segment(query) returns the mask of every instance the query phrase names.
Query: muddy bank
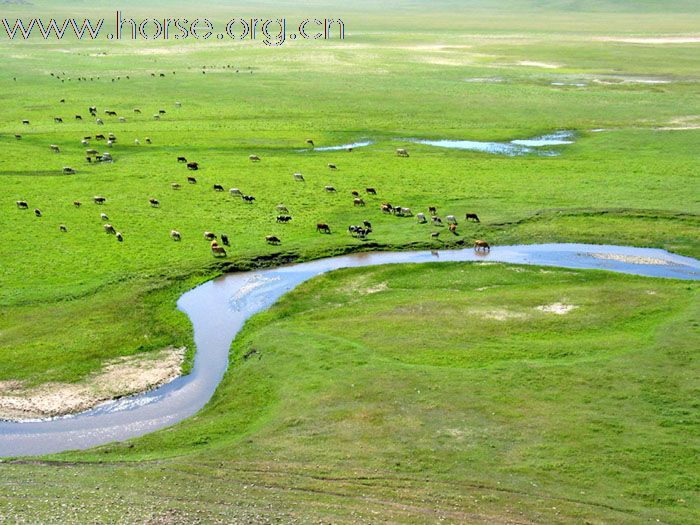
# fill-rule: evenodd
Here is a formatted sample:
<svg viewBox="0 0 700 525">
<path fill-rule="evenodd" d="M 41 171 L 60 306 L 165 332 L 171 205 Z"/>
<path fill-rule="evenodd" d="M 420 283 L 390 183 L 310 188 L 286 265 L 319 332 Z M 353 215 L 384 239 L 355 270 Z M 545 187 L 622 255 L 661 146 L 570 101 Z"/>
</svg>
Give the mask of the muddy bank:
<svg viewBox="0 0 700 525">
<path fill-rule="evenodd" d="M 49 383 L 34 387 L 27 387 L 20 381 L 0 381 L 0 419 L 7 420 L 46 419 L 85 411 L 95 407 L 103 402 L 148 391 L 170 382 L 180 375 L 186 348 L 167 348 L 151 355 L 140 355 L 121 358 L 110 362 L 99 372 L 77 383 Z"/>
</svg>

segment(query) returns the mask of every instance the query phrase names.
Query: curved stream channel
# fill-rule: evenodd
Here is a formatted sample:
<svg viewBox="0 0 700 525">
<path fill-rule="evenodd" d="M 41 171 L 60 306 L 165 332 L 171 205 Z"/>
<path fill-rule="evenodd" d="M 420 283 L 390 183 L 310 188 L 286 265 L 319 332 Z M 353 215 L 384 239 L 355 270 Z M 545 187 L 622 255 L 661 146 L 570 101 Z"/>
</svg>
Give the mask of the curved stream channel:
<svg viewBox="0 0 700 525">
<path fill-rule="evenodd" d="M 419 263 L 441 261 L 486 261 L 583 269 L 600 269 L 652 277 L 700 280 L 700 261 L 656 249 L 598 245 L 568 244 L 496 246 L 488 255 L 477 255 L 471 248 L 436 252 L 427 251 L 366 253 L 354 254 L 263 270 L 228 274 L 203 284 L 184 294 L 178 301 L 178 307 L 188 315 L 192 323 L 197 350 L 192 372 L 152 391 L 108 402 L 80 414 L 47 420 L 0 422 L 0 457 L 47 454 L 74 449 L 84 449 L 111 442 L 136 437 L 174 424 L 195 414 L 208 402 L 226 371 L 231 343 L 247 319 L 270 306 L 281 296 L 312 277 L 338 268 L 370 266 L 393 263 Z"/>
</svg>

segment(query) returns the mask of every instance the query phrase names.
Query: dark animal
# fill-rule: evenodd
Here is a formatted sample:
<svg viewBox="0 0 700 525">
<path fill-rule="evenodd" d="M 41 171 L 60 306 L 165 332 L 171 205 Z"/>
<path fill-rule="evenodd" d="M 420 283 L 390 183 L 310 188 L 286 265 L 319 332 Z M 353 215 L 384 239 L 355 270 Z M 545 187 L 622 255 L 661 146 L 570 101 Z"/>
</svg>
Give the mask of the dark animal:
<svg viewBox="0 0 700 525">
<path fill-rule="evenodd" d="M 465 220 L 472 220 L 475 222 L 479 223 L 480 221 L 478 216 L 474 213 L 466 213 L 465 218 Z"/>
<path fill-rule="evenodd" d="M 171 230 L 170 235 L 171 238 L 175 241 L 180 241 L 181 239 L 181 235 L 179 231 L 175 230 Z"/>
<path fill-rule="evenodd" d="M 224 187 L 222 185 L 218 184 L 214 184 L 213 186 L 213 190 L 216 191 L 222 192 L 224 191 Z"/>
<path fill-rule="evenodd" d="M 432 220 L 434 224 L 442 225 L 442 220 L 438 217 L 433 215 Z"/>
<path fill-rule="evenodd" d="M 16 134 L 14 135 L 17 140 L 21 140 L 22 139 L 22 135 L 18 134 Z"/>
<path fill-rule="evenodd" d="M 255 155 L 250 155 L 249 158 L 250 161 L 253 162 L 258 162 L 262 159 L 259 156 Z"/>
<path fill-rule="evenodd" d="M 77 201 L 73 201 L 73 205 L 77 208 L 78 208 L 82 205 L 81 201 L 75 200 Z"/>
<path fill-rule="evenodd" d="M 104 140 L 107 138 L 102 134 L 97 134 L 99 135 L 95 135 L 95 139 L 98 140 Z"/>
<path fill-rule="evenodd" d="M 366 193 L 370 195 L 376 195 L 377 193 L 375 189 L 373 188 L 366 188 Z"/>
<path fill-rule="evenodd" d="M 183 156 L 179 156 L 177 159 L 177 162 L 182 163 L 187 163 L 187 159 Z"/>
<path fill-rule="evenodd" d="M 181 187 L 182 186 L 178 183 L 171 183 L 171 188 L 174 190 L 179 190 Z"/>
<path fill-rule="evenodd" d="M 431 235 L 432 238 L 437 239 L 438 239 L 438 238 L 440 234 L 440 232 L 432 232 Z"/>
<path fill-rule="evenodd" d="M 436 207 L 432 206 L 430 206 L 429 209 L 429 213 L 434 216 L 435 215 L 437 214 L 437 210 Z"/>
<path fill-rule="evenodd" d="M 398 148 L 396 151 L 397 156 L 404 157 L 409 157 L 409 155 L 406 149 L 402 148 Z"/>
<path fill-rule="evenodd" d="M 121 233 L 120 232 L 116 232 L 115 234 L 116 238 L 119 242 L 123 242 L 123 237 Z"/>
<path fill-rule="evenodd" d="M 363 199 L 359 198 L 355 198 L 353 201 L 354 206 L 365 206 L 365 203 Z"/>
<path fill-rule="evenodd" d="M 276 221 L 278 223 L 287 223 L 292 220 L 292 217 L 290 216 L 284 216 L 280 215 L 282 216 L 277 216 Z"/>
<path fill-rule="evenodd" d="M 54 117 L 54 122 L 57 123 L 63 123 L 63 119 L 60 117 Z"/>
<path fill-rule="evenodd" d="M 204 238 L 208 240 L 214 240 L 217 238 L 216 234 L 206 231 L 204 233 Z"/>
<path fill-rule="evenodd" d="M 195 171 L 199 169 L 199 166 L 197 162 L 189 162 L 187 163 L 187 167 L 190 171 L 191 170 Z"/>
<path fill-rule="evenodd" d="M 25 201 L 23 201 L 19 200 L 21 201 L 16 201 L 16 204 L 19 209 L 28 209 L 28 203 Z"/>
<path fill-rule="evenodd" d="M 227 235 L 223 234 L 221 234 L 220 237 L 222 241 L 222 243 L 226 246 L 230 246 L 229 239 Z"/>
<path fill-rule="evenodd" d="M 22 119 L 22 124 L 25 125 L 29 125 L 30 123 L 30 121 L 25 119 L 23 121 Z"/>
<path fill-rule="evenodd" d="M 42 217 L 42 213 L 40 209 L 36 208 L 34 211 L 36 217 Z"/>
<path fill-rule="evenodd" d="M 336 189 L 332 186 L 325 186 L 324 190 L 327 192 L 331 192 L 332 193 L 336 192 Z"/>
<path fill-rule="evenodd" d="M 320 233 L 324 233 L 329 234 L 331 233 L 331 230 L 328 224 L 322 223 L 318 223 L 316 227 L 316 231 Z"/>
<path fill-rule="evenodd" d="M 66 233 L 68 231 L 66 226 L 62 224 L 60 225 L 59 226 L 59 230 L 64 233 Z"/>
<path fill-rule="evenodd" d="M 105 233 L 110 234 L 116 234 L 116 230 L 114 228 L 111 224 L 104 224 L 103 227 L 105 231 Z"/>
<path fill-rule="evenodd" d="M 392 213 L 394 209 L 392 205 L 388 203 L 382 203 L 381 207 L 381 211 L 384 213 Z"/>
<path fill-rule="evenodd" d="M 330 163 L 328 164 L 328 168 L 332 170 L 336 170 L 337 168 L 338 167 L 334 164 Z"/>
<path fill-rule="evenodd" d="M 78 120 L 82 120 L 82 116 L 80 115 L 75 115 L 75 119 Z"/>
<path fill-rule="evenodd" d="M 278 237 L 274 236 L 266 236 L 265 239 L 268 244 L 271 244 L 276 245 L 281 243 L 280 239 Z"/>
<path fill-rule="evenodd" d="M 252 203 L 255 201 L 255 197 L 254 196 L 242 195 L 242 200 L 247 203 Z"/>
<path fill-rule="evenodd" d="M 159 207 L 160 203 L 157 199 L 153 198 L 151 198 L 150 197 L 149 202 L 152 207 Z"/>
<path fill-rule="evenodd" d="M 308 139 L 304 142 L 312 147 L 314 147 L 314 141 L 312 139 Z"/>
<path fill-rule="evenodd" d="M 106 198 L 101 196 L 94 196 L 93 199 L 94 203 L 97 204 L 103 204 L 106 202 Z"/>
<path fill-rule="evenodd" d="M 351 195 L 355 197 L 359 197 L 359 193 L 360 192 L 352 190 L 354 191 L 351 191 Z"/>
<path fill-rule="evenodd" d="M 196 184 L 197 182 L 196 178 L 191 176 L 188 176 L 187 179 L 188 183 L 192 184 Z"/>
<path fill-rule="evenodd" d="M 372 229 L 372 225 L 370 221 L 365 220 L 364 222 L 363 220 L 363 224 L 365 228 Z"/>
</svg>

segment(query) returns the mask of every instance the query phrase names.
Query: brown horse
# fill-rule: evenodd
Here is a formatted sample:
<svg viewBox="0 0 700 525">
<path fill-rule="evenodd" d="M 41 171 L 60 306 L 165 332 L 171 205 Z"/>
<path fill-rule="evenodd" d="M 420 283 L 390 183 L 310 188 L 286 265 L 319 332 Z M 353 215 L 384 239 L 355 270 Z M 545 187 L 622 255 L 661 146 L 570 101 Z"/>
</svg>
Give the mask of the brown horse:
<svg viewBox="0 0 700 525">
<path fill-rule="evenodd" d="M 331 230 L 328 224 L 322 223 L 318 223 L 316 229 L 317 232 L 322 233 L 330 234 Z"/>
<path fill-rule="evenodd" d="M 481 251 L 486 252 L 490 251 L 491 247 L 489 243 L 483 240 L 476 240 L 474 243 L 474 250 L 477 251 Z"/>
</svg>

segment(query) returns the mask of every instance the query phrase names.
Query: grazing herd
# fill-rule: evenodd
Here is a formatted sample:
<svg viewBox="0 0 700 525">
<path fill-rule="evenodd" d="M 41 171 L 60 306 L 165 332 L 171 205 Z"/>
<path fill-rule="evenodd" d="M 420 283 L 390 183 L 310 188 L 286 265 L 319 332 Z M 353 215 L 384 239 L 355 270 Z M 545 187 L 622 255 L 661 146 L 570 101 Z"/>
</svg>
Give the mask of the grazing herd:
<svg viewBox="0 0 700 525">
<path fill-rule="evenodd" d="M 220 234 L 221 245 L 216 234 L 205 230 L 204 237 L 209 242 L 212 254 L 216 257 L 227 257 L 226 247 L 231 246 L 226 234 Z M 410 207 L 394 205 L 388 202 L 382 202 L 379 208 L 383 214 L 398 217 L 413 217 L 414 213 Z M 362 225 L 351 225 L 346 229 L 352 237 L 365 240 L 373 231 L 370 221 L 363 221 Z M 108 152 L 100 153 L 96 148 L 86 149 L 86 162 L 113 162 L 112 155 Z M 106 213 L 101 213 L 100 217 L 103 222 L 103 229 L 106 234 L 113 235 L 119 243 L 124 241 L 124 235 L 111 224 Z M 285 205 L 280 204 L 275 208 L 278 213 L 275 220 L 277 224 L 289 224 L 292 220 L 292 216 Z M 254 196 L 245 194 L 238 188 L 231 188 L 228 193 L 234 197 L 239 197 L 244 204 L 254 204 L 256 200 Z M 189 161 L 186 156 L 179 155 L 176 163 L 185 164 L 188 171 L 200 171 L 200 162 Z M 107 147 L 112 147 L 117 141 L 116 134 L 94 134 L 94 141 L 106 141 Z M 455 215 L 446 215 L 444 222 L 452 234 L 457 235 L 458 222 Z M 428 210 L 431 225 L 443 227 L 443 220 L 438 216 L 436 207 L 430 206 Z M 357 190 L 351 191 L 353 207 L 365 208 L 367 203 Z M 490 250 L 489 242 L 477 239 L 474 243 L 475 252 L 486 252 Z M 330 224 L 320 222 L 316 224 L 316 233 L 330 235 L 332 231 Z M 277 235 L 268 235 L 263 238 L 269 245 L 279 245 L 282 241 Z M 92 106 L 88 108 L 97 125 L 103 125 L 104 121 L 97 117 L 97 106 Z M 179 243 L 183 237 L 179 230 L 170 229 L 170 239 Z M 118 117 L 116 110 L 104 110 L 105 116 L 118 118 L 120 122 L 126 122 L 126 117 Z M 419 224 L 429 223 L 426 213 L 420 212 L 415 215 Z M 476 213 L 468 212 L 465 216 L 465 221 L 481 222 Z M 378 193 L 375 187 L 366 187 L 364 193 L 369 197 L 376 197 Z M 150 196 L 148 202 L 152 208 L 159 208 L 161 203 L 159 199 Z M 306 183 L 303 173 L 295 172 L 292 179 L 296 182 Z M 99 206 L 106 203 L 106 197 L 95 195 L 92 201 Z M 405 148 L 398 148 L 395 155 L 408 159 L 409 153 Z M 16 204 L 19 209 L 29 209 L 29 202 L 19 199 Z M 324 188 L 324 193 L 337 194 L 336 187 L 327 184 Z M 76 174 L 76 170 L 69 166 L 62 169 L 62 174 L 71 175 Z M 258 155 L 253 154 L 248 156 L 249 162 L 258 163 L 263 159 Z M 57 154 L 62 153 L 58 144 L 49 144 L 50 150 Z M 225 192 L 224 185 L 216 183 L 212 187 L 213 191 Z M 187 183 L 192 185 L 197 184 L 197 179 L 189 174 L 186 178 Z M 82 146 L 89 146 L 92 136 L 85 136 L 81 141 Z M 181 183 L 174 182 L 170 184 L 173 191 L 182 189 Z M 435 240 L 439 240 L 440 231 L 432 231 L 429 236 Z M 69 228 L 64 224 L 59 224 L 59 230 L 66 234 Z M 38 208 L 34 208 L 35 217 L 43 217 L 43 212 Z M 338 170 L 336 163 L 328 163 L 327 167 L 332 171 Z M 153 118 L 158 119 L 167 112 L 161 109 Z M 62 117 L 54 117 L 54 122 L 58 124 L 64 123 Z M 304 141 L 313 148 L 315 143 L 311 138 Z M 76 200 L 72 203 L 77 208 L 81 207 L 81 202 Z M 145 137 L 146 144 L 152 144 L 151 138 Z M 29 120 L 24 119 L 22 125 L 30 125 Z M 140 108 L 134 108 L 134 113 L 141 114 Z M 76 120 L 82 121 L 82 115 L 75 115 Z M 140 145 L 139 139 L 135 139 L 133 144 Z M 19 140 L 23 137 L 16 133 L 15 138 Z M 179 101 L 176 106 L 181 107 Z"/>
</svg>

